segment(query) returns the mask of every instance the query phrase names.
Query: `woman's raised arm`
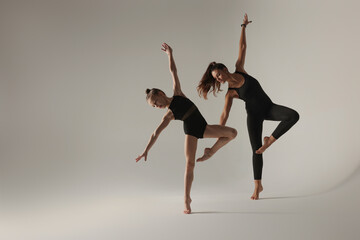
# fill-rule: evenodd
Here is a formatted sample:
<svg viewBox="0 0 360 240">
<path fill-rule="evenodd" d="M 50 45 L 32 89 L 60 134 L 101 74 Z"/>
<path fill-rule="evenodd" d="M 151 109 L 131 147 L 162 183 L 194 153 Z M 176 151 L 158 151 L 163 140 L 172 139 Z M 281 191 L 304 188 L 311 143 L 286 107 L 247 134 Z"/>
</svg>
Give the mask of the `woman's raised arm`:
<svg viewBox="0 0 360 240">
<path fill-rule="evenodd" d="M 243 24 L 241 24 L 241 33 L 239 45 L 239 53 L 238 58 L 235 65 L 236 67 L 236 71 L 238 71 L 245 72 L 244 67 L 246 51 L 246 46 L 247 48 L 246 42 L 246 38 L 245 29 L 248 24 L 252 22 L 253 21 L 248 21 L 248 17 L 247 14 L 245 14 L 243 22 Z"/>
</svg>

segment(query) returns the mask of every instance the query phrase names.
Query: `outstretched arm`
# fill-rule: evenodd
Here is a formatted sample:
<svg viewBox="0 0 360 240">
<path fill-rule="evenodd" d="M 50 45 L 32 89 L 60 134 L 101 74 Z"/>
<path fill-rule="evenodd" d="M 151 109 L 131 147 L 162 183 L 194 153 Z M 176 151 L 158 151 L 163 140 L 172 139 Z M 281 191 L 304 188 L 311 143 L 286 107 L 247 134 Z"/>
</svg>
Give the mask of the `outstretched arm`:
<svg viewBox="0 0 360 240">
<path fill-rule="evenodd" d="M 247 14 L 245 14 L 243 22 L 241 29 L 241 33 L 239 45 L 239 55 L 235 67 L 236 65 L 236 71 L 240 71 L 245 72 L 244 67 L 246 51 L 246 46 L 247 48 L 246 42 L 246 38 L 245 29 L 248 24 L 252 22 L 253 21 L 248 21 L 248 17 Z"/>
<path fill-rule="evenodd" d="M 225 97 L 225 103 L 223 111 L 220 118 L 220 125 L 225 125 L 229 116 L 230 111 L 231 109 L 234 96 L 231 92 L 227 92 L 227 93 Z"/>
<path fill-rule="evenodd" d="M 148 152 L 153 145 L 156 141 L 161 132 L 167 127 L 170 122 L 170 121 L 174 119 L 174 117 L 170 109 L 168 112 L 164 115 L 160 124 L 151 136 L 145 149 L 143 153 L 136 158 L 136 162 L 138 162 L 143 157 L 145 158 L 145 162 L 147 160 L 147 156 Z"/>
<path fill-rule="evenodd" d="M 183 95 L 182 91 L 181 90 L 180 82 L 177 74 L 177 70 L 174 59 L 173 55 L 173 51 L 171 47 L 165 43 L 163 43 L 162 46 L 162 50 L 166 52 L 168 56 L 169 60 L 169 69 L 172 76 L 173 82 L 173 89 L 174 95 Z"/>
</svg>

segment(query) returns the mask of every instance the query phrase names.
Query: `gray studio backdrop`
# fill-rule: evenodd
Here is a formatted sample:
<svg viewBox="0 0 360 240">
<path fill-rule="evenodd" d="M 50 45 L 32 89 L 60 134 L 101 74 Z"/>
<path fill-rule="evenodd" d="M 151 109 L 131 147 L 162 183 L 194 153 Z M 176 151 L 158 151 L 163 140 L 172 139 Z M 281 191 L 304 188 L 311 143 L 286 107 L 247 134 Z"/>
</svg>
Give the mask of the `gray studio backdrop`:
<svg viewBox="0 0 360 240">
<path fill-rule="evenodd" d="M 198 97 L 196 87 L 209 62 L 214 61 L 225 63 L 232 72 L 237 56 L 241 22 L 246 11 L 253 22 L 246 29 L 248 45 L 245 66 L 248 73 L 258 79 L 262 86 L 275 103 L 293 108 L 300 113 L 300 121 L 264 154 L 263 179 L 269 193 L 284 195 L 312 194 L 334 188 L 347 179 L 359 166 L 359 70 L 359 47 L 360 37 L 358 7 L 357 1 L 105 1 L 8 1 L 0 2 L 0 183 L 1 201 L 9 203 L 54 198 L 81 196 L 100 196 L 104 194 L 133 194 L 156 191 L 183 191 L 184 153 L 183 147 L 184 135 L 181 122 L 173 121 L 160 137 L 148 155 L 148 161 L 135 163 L 135 157 L 141 154 L 151 134 L 159 123 L 165 111 L 152 108 L 145 102 L 145 88 L 158 87 L 170 95 L 172 86 L 167 57 L 160 49 L 163 41 L 173 47 L 183 92 L 195 102 L 209 123 L 217 124 L 223 107 L 225 91 L 206 101 Z M 219 151 L 210 161 L 196 165 L 193 191 L 211 191 L 252 192 L 252 178 L 251 151 L 246 125 L 246 114 L 243 101 L 234 101 L 228 124 L 238 130 L 238 138 Z M 204 148 L 214 143 L 213 139 L 199 141 L 197 157 L 201 154 Z M 264 135 L 270 134 L 278 122 L 264 122 Z"/>
</svg>

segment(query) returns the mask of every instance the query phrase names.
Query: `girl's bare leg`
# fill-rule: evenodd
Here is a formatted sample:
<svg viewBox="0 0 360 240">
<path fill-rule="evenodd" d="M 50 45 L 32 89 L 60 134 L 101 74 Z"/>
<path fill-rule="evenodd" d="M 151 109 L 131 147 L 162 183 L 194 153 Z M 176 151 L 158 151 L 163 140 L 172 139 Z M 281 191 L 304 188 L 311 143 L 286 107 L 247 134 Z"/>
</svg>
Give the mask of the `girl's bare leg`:
<svg viewBox="0 0 360 240">
<path fill-rule="evenodd" d="M 189 135 L 185 135 L 185 150 L 186 164 L 184 180 L 185 194 L 184 198 L 185 202 L 185 207 L 184 212 L 185 214 L 189 214 L 191 213 L 191 209 L 190 205 L 192 200 L 191 201 L 190 195 L 191 187 L 193 180 L 194 176 L 195 158 L 196 151 L 197 147 L 197 143 L 198 139 L 196 137 Z"/>
<path fill-rule="evenodd" d="M 197 159 L 197 162 L 204 161 L 208 159 L 222 147 L 228 143 L 230 141 L 236 137 L 237 133 L 236 129 L 230 127 L 219 125 L 207 125 L 207 126 L 204 133 L 204 138 L 219 138 L 211 148 L 205 148 L 203 156 Z"/>
</svg>

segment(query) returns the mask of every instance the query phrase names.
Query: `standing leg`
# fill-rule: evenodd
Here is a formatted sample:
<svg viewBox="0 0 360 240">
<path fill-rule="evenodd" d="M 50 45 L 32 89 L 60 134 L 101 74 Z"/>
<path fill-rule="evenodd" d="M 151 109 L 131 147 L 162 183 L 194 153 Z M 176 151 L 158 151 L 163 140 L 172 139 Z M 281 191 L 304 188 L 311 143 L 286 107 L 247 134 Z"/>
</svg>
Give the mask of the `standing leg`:
<svg viewBox="0 0 360 240">
<path fill-rule="evenodd" d="M 204 133 L 203 138 L 219 138 L 211 148 L 205 148 L 203 156 L 197 159 L 197 163 L 198 162 L 204 161 L 208 159 L 214 154 L 222 147 L 228 143 L 230 141 L 236 137 L 237 133 L 236 129 L 230 127 L 219 125 L 207 125 Z"/>
<path fill-rule="evenodd" d="M 184 147 L 186 160 L 186 164 L 184 180 L 185 194 L 184 201 L 185 199 L 185 206 L 184 213 L 186 214 L 190 214 L 191 210 L 190 205 L 192 200 L 191 200 L 190 196 L 191 186 L 193 181 L 194 175 L 193 170 L 194 172 L 195 162 L 195 156 L 197 147 L 197 143 L 198 139 L 196 137 L 189 135 L 185 135 L 185 143 Z"/>
<path fill-rule="evenodd" d="M 256 153 L 260 154 L 264 152 L 268 147 L 278 139 L 292 127 L 299 119 L 299 114 L 294 110 L 290 108 L 283 106 L 275 104 L 273 104 L 269 111 L 267 116 L 265 118 L 266 120 L 281 121 L 270 137 L 265 137 L 264 140 L 264 145 L 257 150 Z"/>
<path fill-rule="evenodd" d="M 262 174 L 263 162 L 263 158 L 262 154 L 256 154 L 256 150 L 262 145 L 262 137 L 263 119 L 259 117 L 248 115 L 247 118 L 247 124 L 250 141 L 253 153 L 253 170 L 255 187 L 253 195 L 252 194 L 251 199 L 256 200 L 259 198 L 259 194 L 263 189 L 263 187 L 261 183 Z"/>
</svg>

